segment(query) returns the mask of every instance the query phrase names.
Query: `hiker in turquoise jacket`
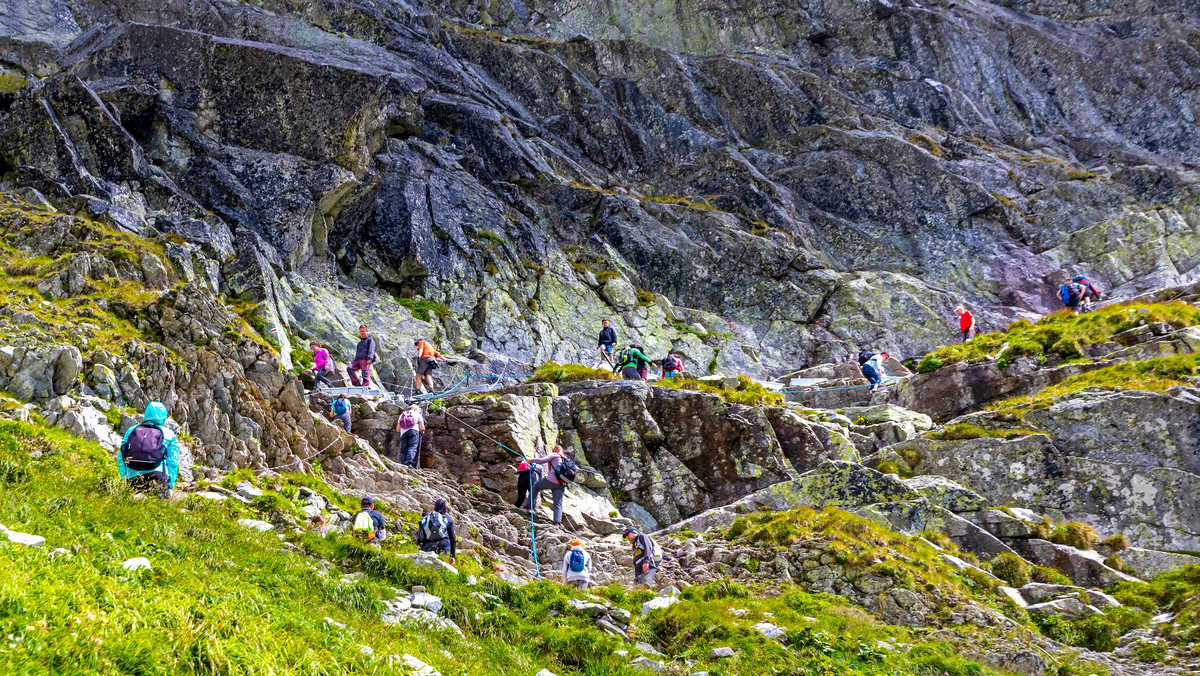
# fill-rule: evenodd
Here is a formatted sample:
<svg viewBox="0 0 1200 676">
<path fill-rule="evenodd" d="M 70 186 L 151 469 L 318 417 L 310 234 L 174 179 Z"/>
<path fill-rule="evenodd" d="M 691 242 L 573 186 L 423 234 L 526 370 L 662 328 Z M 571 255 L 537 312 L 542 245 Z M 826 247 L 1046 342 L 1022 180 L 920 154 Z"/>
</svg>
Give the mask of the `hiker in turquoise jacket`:
<svg viewBox="0 0 1200 676">
<path fill-rule="evenodd" d="M 149 403 L 144 412 L 144 422 L 139 425 L 133 426 L 126 431 L 121 448 L 116 455 L 120 477 L 128 482 L 133 490 L 146 490 L 157 481 L 160 491 L 160 498 L 165 499 L 169 498 L 178 477 L 179 463 L 179 446 L 177 437 L 174 432 L 165 426 L 169 414 L 164 404 L 156 401 Z M 126 465 L 126 443 L 138 428 L 153 428 L 161 431 L 162 449 L 165 453 L 164 458 L 158 466 L 142 469 L 134 469 Z M 135 456 L 131 455 L 129 461 L 136 466 Z"/>
</svg>

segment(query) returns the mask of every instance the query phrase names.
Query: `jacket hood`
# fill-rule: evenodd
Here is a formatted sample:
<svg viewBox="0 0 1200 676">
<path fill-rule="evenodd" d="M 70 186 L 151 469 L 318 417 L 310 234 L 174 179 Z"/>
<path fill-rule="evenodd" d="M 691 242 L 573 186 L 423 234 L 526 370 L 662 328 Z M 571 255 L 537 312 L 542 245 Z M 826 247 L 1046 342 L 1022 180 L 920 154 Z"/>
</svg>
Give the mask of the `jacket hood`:
<svg viewBox="0 0 1200 676">
<path fill-rule="evenodd" d="M 165 423 L 169 416 L 166 406 L 160 402 L 154 401 L 148 404 L 144 412 L 144 417 L 146 421 L 153 422 L 161 426 Z"/>
<path fill-rule="evenodd" d="M 573 551 L 584 551 L 584 547 L 581 545 L 575 545 L 570 548 Z"/>
</svg>

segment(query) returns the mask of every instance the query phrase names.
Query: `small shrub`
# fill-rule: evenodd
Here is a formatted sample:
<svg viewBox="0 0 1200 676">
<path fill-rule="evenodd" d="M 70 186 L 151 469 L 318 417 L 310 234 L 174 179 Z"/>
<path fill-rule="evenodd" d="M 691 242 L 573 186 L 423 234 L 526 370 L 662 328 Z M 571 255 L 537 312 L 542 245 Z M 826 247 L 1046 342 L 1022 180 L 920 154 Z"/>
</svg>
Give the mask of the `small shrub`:
<svg viewBox="0 0 1200 676">
<path fill-rule="evenodd" d="M 619 272 L 610 270 L 595 273 L 595 277 L 598 283 L 603 284 L 611 280 L 621 276 Z"/>
<path fill-rule="evenodd" d="M 428 323 L 435 321 L 435 317 L 439 320 L 444 319 L 449 316 L 450 311 L 449 307 L 432 301 L 412 299 L 397 297 L 394 299 L 402 306 L 409 310 L 415 319 Z"/>
<path fill-rule="evenodd" d="M 1119 571 L 1124 572 L 1125 568 L 1123 561 L 1119 555 L 1114 554 L 1105 559 L 1104 564 L 1110 568 Z"/>
<path fill-rule="evenodd" d="M 560 364 L 549 360 L 537 368 L 529 382 L 565 383 L 592 380 L 616 380 L 616 375 L 610 371 L 601 369 L 594 369 L 586 366 L 575 364 Z"/>
<path fill-rule="evenodd" d="M 926 354 L 917 365 L 916 370 L 919 373 L 926 373 L 934 371 L 943 366 L 944 364 L 943 360 L 936 357 L 932 354 Z"/>
<path fill-rule="evenodd" d="M 637 305 L 645 307 L 651 305 L 654 301 L 654 295 L 652 292 L 642 289 L 638 289 L 636 293 Z"/>
<path fill-rule="evenodd" d="M 1118 552 L 1128 548 L 1129 544 L 1127 538 L 1122 534 L 1117 534 L 1101 540 L 1099 544 L 1114 552 Z"/>
<path fill-rule="evenodd" d="M 1031 572 L 1030 565 L 1018 555 L 1010 553 L 1004 553 L 993 558 L 989 564 L 990 570 L 995 576 L 1006 582 L 1010 586 L 1019 588 L 1031 582 Z"/>
<path fill-rule="evenodd" d="M 1043 566 L 1032 566 L 1031 575 L 1034 582 L 1049 584 L 1066 585 L 1071 585 L 1072 581 L 1065 575 L 1055 569 Z"/>
<path fill-rule="evenodd" d="M 1069 522 L 1055 527 L 1050 533 L 1048 539 L 1052 542 L 1077 548 L 1083 550 L 1092 550 L 1100 539 L 1092 527 L 1080 522 Z"/>
</svg>

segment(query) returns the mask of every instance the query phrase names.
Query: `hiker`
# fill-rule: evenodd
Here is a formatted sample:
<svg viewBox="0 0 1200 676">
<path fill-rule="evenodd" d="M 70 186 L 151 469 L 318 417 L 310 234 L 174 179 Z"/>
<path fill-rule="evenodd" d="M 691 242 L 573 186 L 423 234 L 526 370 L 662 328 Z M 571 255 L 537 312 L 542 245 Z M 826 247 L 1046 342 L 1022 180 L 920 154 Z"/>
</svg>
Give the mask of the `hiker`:
<svg viewBox="0 0 1200 676">
<path fill-rule="evenodd" d="M 527 510 L 531 508 L 531 496 L 533 487 L 542 477 L 541 467 L 526 460 L 522 460 L 518 465 L 517 470 L 517 496 L 514 506 Z"/>
<path fill-rule="evenodd" d="M 616 370 L 615 353 L 616 337 L 615 330 L 611 328 L 609 319 L 605 318 L 601 321 L 602 327 L 598 339 L 597 348 L 600 352 L 603 361 L 607 362 L 614 371 Z"/>
<path fill-rule="evenodd" d="M 661 362 L 662 378 L 664 380 L 681 375 L 684 369 L 681 358 L 676 353 L 669 353 Z"/>
<path fill-rule="evenodd" d="M 426 393 L 425 384 L 427 381 L 430 393 L 434 388 L 432 372 L 439 366 L 437 360 L 445 361 L 444 357 L 438 352 L 430 342 L 423 338 L 418 338 L 414 344 L 417 350 L 416 365 L 415 369 L 417 376 L 418 388 L 421 395 Z"/>
<path fill-rule="evenodd" d="M 888 353 L 884 352 L 877 354 L 864 350 L 859 353 L 858 360 L 860 364 L 863 376 L 866 377 L 871 385 L 870 392 L 874 393 L 882 383 L 882 377 L 886 374 L 883 365 L 890 357 Z"/>
<path fill-rule="evenodd" d="M 646 380 L 648 376 L 647 368 L 652 362 L 641 350 L 641 346 L 632 344 L 620 352 L 616 368 L 623 380 Z"/>
<path fill-rule="evenodd" d="M 1079 284 L 1068 278 L 1060 287 L 1058 294 L 1059 298 L 1065 307 L 1078 313 L 1083 289 Z"/>
<path fill-rule="evenodd" d="M 591 555 L 584 550 L 583 541 L 575 540 L 571 542 L 570 547 L 564 556 L 562 567 L 562 578 L 564 583 L 578 589 L 585 590 L 589 588 L 592 563 Z"/>
<path fill-rule="evenodd" d="M 976 333 L 975 319 L 972 313 L 964 308 L 962 305 L 954 309 L 959 319 L 959 326 L 963 344 L 975 337 Z"/>
<path fill-rule="evenodd" d="M 368 336 L 368 328 L 364 325 L 360 325 L 359 332 L 361 339 L 357 345 L 354 359 L 347 369 L 349 377 L 353 386 L 370 387 L 370 371 L 373 363 L 376 359 L 376 343 L 374 338 Z M 355 371 L 361 371 L 361 384 L 359 378 Z"/>
<path fill-rule="evenodd" d="M 309 530 L 315 533 L 319 536 L 323 537 L 327 535 L 327 524 L 326 517 L 321 514 L 315 514 L 310 518 L 309 525 Z"/>
<path fill-rule="evenodd" d="M 369 496 L 364 496 L 360 502 L 361 510 L 354 515 L 352 530 L 354 536 L 369 543 L 377 544 L 387 539 L 386 522 L 382 514 L 374 509 L 374 500 Z"/>
<path fill-rule="evenodd" d="M 661 550 L 656 542 L 648 535 L 635 528 L 631 527 L 625 531 L 624 538 L 633 544 L 633 561 L 635 580 L 635 588 L 644 589 L 651 587 L 658 568 L 661 564 L 662 558 Z"/>
<path fill-rule="evenodd" d="M 149 490 L 157 481 L 160 499 L 169 499 L 178 477 L 179 461 L 179 447 L 176 434 L 164 425 L 169 415 L 166 407 L 162 402 L 152 401 L 144 409 L 144 422 L 130 428 L 125 433 L 117 460 L 120 477 L 125 480 L 133 491 Z"/>
<path fill-rule="evenodd" d="M 530 463 L 547 465 L 546 476 L 534 483 L 531 501 L 531 509 L 536 509 L 539 505 L 539 498 L 541 490 L 550 490 L 553 498 L 553 524 L 561 524 L 562 512 L 562 503 L 566 485 L 575 479 L 576 467 L 574 461 L 567 457 L 562 446 L 556 444 L 550 454 L 544 457 L 531 459 Z"/>
<path fill-rule="evenodd" d="M 351 422 L 350 405 L 344 392 L 331 401 L 331 408 L 329 412 L 329 416 L 331 420 L 339 420 L 344 429 L 347 433 L 351 433 Z"/>
<path fill-rule="evenodd" d="M 432 552 L 439 554 L 449 554 L 449 561 L 451 565 L 455 564 L 455 560 L 457 541 L 454 528 L 454 521 L 448 514 L 448 505 L 444 499 L 438 498 L 435 502 L 433 511 L 422 516 L 418 528 L 417 544 L 421 551 Z"/>
<path fill-rule="evenodd" d="M 305 371 L 305 373 L 311 373 L 314 381 L 313 391 L 318 391 L 322 383 L 331 389 L 333 385 L 326 375 L 334 371 L 332 360 L 328 351 L 323 347 L 319 341 L 314 340 L 310 342 L 309 346 L 313 353 L 314 367 Z"/>
<path fill-rule="evenodd" d="M 1081 290 L 1080 299 L 1081 305 L 1086 306 L 1090 311 L 1090 303 L 1101 301 L 1101 295 L 1095 285 L 1088 280 L 1084 274 L 1074 276 L 1072 280 Z"/>
<path fill-rule="evenodd" d="M 417 459 L 422 437 L 425 431 L 425 422 L 420 407 L 414 402 L 400 415 L 395 429 L 399 434 L 398 459 L 403 464 L 415 468 L 417 467 Z"/>
</svg>

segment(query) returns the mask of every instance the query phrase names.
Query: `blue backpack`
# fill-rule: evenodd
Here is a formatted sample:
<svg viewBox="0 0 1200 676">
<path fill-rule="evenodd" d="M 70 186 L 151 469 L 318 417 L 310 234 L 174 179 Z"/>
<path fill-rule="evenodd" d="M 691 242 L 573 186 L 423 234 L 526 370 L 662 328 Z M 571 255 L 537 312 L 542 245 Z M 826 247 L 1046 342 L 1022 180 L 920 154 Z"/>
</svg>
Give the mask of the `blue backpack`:
<svg viewBox="0 0 1200 676">
<path fill-rule="evenodd" d="M 336 415 L 342 415 L 348 411 L 348 402 L 344 399 L 335 399 L 332 404 L 332 409 Z"/>
<path fill-rule="evenodd" d="M 569 564 L 570 570 L 577 573 L 583 572 L 585 568 L 585 557 L 583 552 L 578 550 L 572 550 L 570 555 Z"/>
<path fill-rule="evenodd" d="M 1060 288 L 1058 295 L 1065 306 L 1071 306 L 1078 303 L 1078 293 L 1076 287 L 1072 284 L 1063 284 Z"/>
</svg>

